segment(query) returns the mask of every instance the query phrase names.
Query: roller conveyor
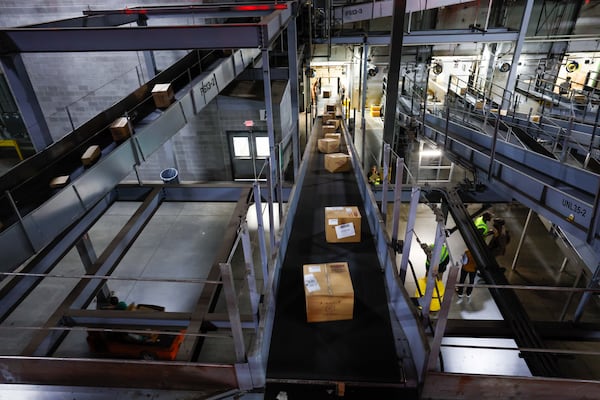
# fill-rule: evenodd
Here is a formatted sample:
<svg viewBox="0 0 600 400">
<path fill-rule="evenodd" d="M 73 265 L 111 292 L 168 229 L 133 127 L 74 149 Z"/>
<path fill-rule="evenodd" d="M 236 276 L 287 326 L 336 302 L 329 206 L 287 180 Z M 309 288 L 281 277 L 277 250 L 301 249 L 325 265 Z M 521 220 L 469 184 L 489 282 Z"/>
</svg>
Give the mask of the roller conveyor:
<svg viewBox="0 0 600 400">
<path fill-rule="evenodd" d="M 383 274 L 375 251 L 375 247 L 355 177 L 352 172 L 340 173 L 331 173 L 323 168 L 324 156 L 316 151 L 316 140 L 310 140 L 311 150 L 308 169 L 302 188 L 284 263 L 280 275 L 274 324 L 267 370 L 267 393 L 272 392 L 296 390 L 300 394 L 318 398 L 319 388 L 335 382 L 343 382 L 348 386 L 346 396 L 364 389 L 384 391 L 387 396 L 402 394 L 410 397 L 414 389 L 405 388 L 404 375 L 396 351 L 389 313 Z M 354 311 L 353 320 L 307 323 L 302 268 L 303 264 L 334 262 L 347 261 L 354 289 Z M 346 206 L 357 205 L 362 215 L 361 227 L 362 235 L 360 243 L 326 243 L 324 221 L 324 206 Z"/>
</svg>

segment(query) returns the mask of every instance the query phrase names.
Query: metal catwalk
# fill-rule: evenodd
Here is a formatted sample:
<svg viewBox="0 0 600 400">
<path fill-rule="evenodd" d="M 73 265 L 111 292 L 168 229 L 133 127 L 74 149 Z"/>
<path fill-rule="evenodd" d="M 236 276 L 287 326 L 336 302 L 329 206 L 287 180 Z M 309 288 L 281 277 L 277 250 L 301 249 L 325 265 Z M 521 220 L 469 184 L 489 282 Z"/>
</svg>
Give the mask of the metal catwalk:
<svg viewBox="0 0 600 400">
<path fill-rule="evenodd" d="M 331 389 L 340 382 L 345 384 L 345 396 L 352 399 L 379 393 L 389 399 L 393 395 L 416 396 L 415 388 L 405 389 L 404 371 L 397 356 L 391 325 L 383 273 L 375 251 L 375 247 L 354 173 L 331 173 L 323 168 L 324 156 L 316 150 L 316 140 L 310 140 L 311 149 L 308 169 L 302 188 L 285 259 L 281 270 L 273 331 L 267 370 L 266 398 L 273 398 L 280 390 L 314 398 L 331 398 Z M 307 323 L 302 267 L 304 264 L 333 262 L 348 261 L 354 292 L 354 311 L 353 320 Z M 325 238 L 324 219 L 324 206 L 357 206 L 361 213 L 361 241 L 357 243 L 327 243 Z M 313 133 L 319 135 L 321 130 L 319 122 Z"/>
</svg>

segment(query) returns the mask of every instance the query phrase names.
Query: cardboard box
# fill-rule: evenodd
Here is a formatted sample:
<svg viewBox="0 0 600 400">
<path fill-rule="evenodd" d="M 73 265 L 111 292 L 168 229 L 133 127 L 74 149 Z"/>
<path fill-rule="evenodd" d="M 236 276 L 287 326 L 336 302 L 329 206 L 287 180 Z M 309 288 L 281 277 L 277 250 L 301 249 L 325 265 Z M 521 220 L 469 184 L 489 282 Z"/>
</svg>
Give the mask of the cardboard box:
<svg viewBox="0 0 600 400">
<path fill-rule="evenodd" d="M 329 243 L 343 243 L 360 242 L 361 238 L 361 216 L 357 206 L 340 206 L 338 207 L 325 207 L 325 229 L 326 241 Z"/>
<path fill-rule="evenodd" d="M 531 115 L 530 120 L 532 121 L 530 122 L 539 123 L 540 121 L 540 116 L 538 115 Z"/>
<path fill-rule="evenodd" d="M 335 126 L 336 125 L 323 125 L 322 127 L 322 131 L 324 135 L 330 133 L 335 133 L 337 130 Z"/>
<path fill-rule="evenodd" d="M 342 153 L 332 153 L 324 155 L 324 166 L 327 171 L 334 173 L 351 171 L 352 167 L 350 156 L 346 154 Z"/>
<path fill-rule="evenodd" d="M 324 138 L 330 138 L 335 139 L 339 141 L 341 140 L 341 134 L 339 133 L 326 133 L 324 136 Z"/>
<path fill-rule="evenodd" d="M 69 175 L 65 175 L 63 176 L 59 176 L 52 179 L 49 184 L 50 188 L 61 188 L 67 185 L 70 181 L 70 177 Z"/>
<path fill-rule="evenodd" d="M 331 96 L 331 92 L 328 90 L 323 90 L 323 98 L 330 98 Z"/>
<path fill-rule="evenodd" d="M 337 127 L 335 128 L 339 128 L 340 124 L 340 120 L 339 120 L 336 118 L 334 118 L 328 117 L 323 119 L 322 124 L 323 126 L 327 125 L 331 125 Z"/>
<path fill-rule="evenodd" d="M 482 100 L 478 100 L 475 105 L 475 108 L 479 110 L 483 109 L 484 102 Z"/>
<path fill-rule="evenodd" d="M 311 264 L 303 265 L 303 274 L 305 294 L 307 318 L 307 322 L 321 322 L 328 321 L 349 320 L 353 319 L 354 292 L 347 262 L 337 262 L 339 263 L 315 264 Z"/>
<path fill-rule="evenodd" d="M 112 137 L 115 142 L 119 142 L 124 140 L 131 136 L 133 129 L 130 122 L 128 118 L 124 117 L 119 117 L 111 124 L 110 129 Z"/>
<path fill-rule="evenodd" d="M 335 104 L 327 104 L 325 110 L 326 113 L 335 113 L 336 111 Z"/>
<path fill-rule="evenodd" d="M 165 84 L 157 84 L 153 87 L 152 91 L 152 95 L 156 108 L 168 108 L 174 101 L 174 92 L 171 83 L 167 83 Z"/>
<path fill-rule="evenodd" d="M 81 161 L 84 166 L 88 167 L 92 165 L 100 158 L 101 154 L 101 150 L 100 146 L 96 145 L 92 145 L 87 148 L 87 149 L 81 157 Z"/>
<path fill-rule="evenodd" d="M 329 138 L 321 138 L 323 139 L 318 139 L 318 150 L 322 153 L 334 153 L 339 152 L 339 147 L 340 141 L 335 139 Z"/>
</svg>

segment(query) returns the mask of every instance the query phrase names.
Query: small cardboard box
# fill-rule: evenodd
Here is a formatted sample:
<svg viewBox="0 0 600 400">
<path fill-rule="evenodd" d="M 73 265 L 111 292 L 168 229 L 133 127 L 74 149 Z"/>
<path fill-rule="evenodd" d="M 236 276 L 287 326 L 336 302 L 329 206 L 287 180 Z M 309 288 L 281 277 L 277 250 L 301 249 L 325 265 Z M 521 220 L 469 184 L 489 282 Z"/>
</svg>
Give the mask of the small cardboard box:
<svg viewBox="0 0 600 400">
<path fill-rule="evenodd" d="M 483 109 L 484 103 L 482 100 L 478 100 L 475 105 L 475 108 L 479 110 Z"/>
<path fill-rule="evenodd" d="M 101 154 L 101 150 L 100 146 L 96 145 L 92 145 L 87 148 L 87 149 L 81 157 L 81 161 L 84 166 L 88 167 L 92 165 L 100 158 Z"/>
<path fill-rule="evenodd" d="M 361 216 L 357 206 L 341 206 L 339 207 L 325 207 L 325 229 L 326 241 L 329 243 L 352 243 L 360 242 L 361 238 Z"/>
<path fill-rule="evenodd" d="M 323 98 L 330 98 L 331 96 L 331 92 L 328 90 L 323 90 Z"/>
<path fill-rule="evenodd" d="M 157 84 L 153 87 L 152 91 L 152 95 L 156 108 L 168 108 L 174 101 L 174 92 L 171 83 L 167 83 L 165 84 Z"/>
<path fill-rule="evenodd" d="M 334 117 L 334 118 L 329 117 L 325 119 L 324 119 L 322 124 L 323 126 L 328 125 L 332 125 L 336 127 L 337 128 L 339 128 L 340 124 L 340 120 Z"/>
<path fill-rule="evenodd" d="M 536 123 L 540 122 L 540 116 L 538 115 L 531 115 L 530 119 L 532 123 L 533 122 Z"/>
<path fill-rule="evenodd" d="M 341 140 L 341 134 L 339 133 L 326 133 L 324 136 L 324 138 L 330 138 L 338 140 L 338 141 Z"/>
<path fill-rule="evenodd" d="M 49 184 L 50 188 L 61 188 L 67 185 L 70 181 L 70 176 L 68 175 L 62 175 L 64 176 L 59 176 L 52 179 Z"/>
<path fill-rule="evenodd" d="M 335 108 L 335 104 L 327 104 L 325 110 L 326 113 L 330 113 L 330 112 L 335 114 L 336 110 Z"/>
<path fill-rule="evenodd" d="M 339 147 L 340 141 L 335 139 L 329 138 L 321 138 L 323 139 L 318 139 L 318 150 L 322 153 L 327 153 L 325 154 L 339 152 Z"/>
<path fill-rule="evenodd" d="M 124 140 L 131 136 L 132 130 L 133 130 L 130 122 L 128 118 L 124 117 L 119 117 L 110 125 L 110 129 L 112 137 L 115 142 L 119 142 Z"/>
<path fill-rule="evenodd" d="M 333 173 L 342 172 L 346 172 L 351 171 L 352 167 L 350 156 L 346 154 L 342 153 L 332 153 L 324 155 L 324 166 L 326 170 Z"/>
<path fill-rule="evenodd" d="M 336 262 L 338 263 L 316 264 L 311 264 L 303 265 L 303 274 L 305 294 L 307 318 L 307 322 L 319 322 L 345 320 L 349 320 L 353 319 L 354 292 L 347 262 Z"/>
<path fill-rule="evenodd" d="M 336 125 L 323 125 L 322 127 L 322 131 L 324 135 L 330 133 L 335 133 L 337 130 L 335 126 Z"/>
</svg>

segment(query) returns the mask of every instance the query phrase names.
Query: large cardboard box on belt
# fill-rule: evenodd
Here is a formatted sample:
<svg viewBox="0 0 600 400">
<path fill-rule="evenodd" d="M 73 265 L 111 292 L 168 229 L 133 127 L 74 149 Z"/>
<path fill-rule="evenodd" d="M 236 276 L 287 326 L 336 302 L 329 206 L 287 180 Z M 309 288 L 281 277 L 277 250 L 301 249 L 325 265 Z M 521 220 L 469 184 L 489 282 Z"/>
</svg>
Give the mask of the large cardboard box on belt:
<svg viewBox="0 0 600 400">
<path fill-rule="evenodd" d="M 322 153 L 332 153 L 339 152 L 339 147 L 340 141 L 335 139 L 329 138 L 321 138 L 323 139 L 318 139 L 318 150 Z"/>
<path fill-rule="evenodd" d="M 113 122 L 110 126 L 110 130 L 112 137 L 115 142 L 120 142 L 126 139 L 131 136 L 133 129 L 130 122 L 128 118 L 124 117 L 120 117 L 113 121 Z"/>
<path fill-rule="evenodd" d="M 93 146 L 89 146 L 81 157 L 81 161 L 84 166 L 88 167 L 92 165 L 100 158 L 101 154 L 101 150 L 100 146 L 96 145 L 91 145 Z"/>
<path fill-rule="evenodd" d="M 325 135 L 324 133 L 324 138 L 330 138 L 338 140 L 341 140 L 341 134 L 339 133 L 326 133 Z"/>
<path fill-rule="evenodd" d="M 336 127 L 336 129 L 339 128 L 340 124 L 340 120 L 334 117 L 329 117 L 327 118 L 323 118 L 322 120 L 322 124 L 323 126 L 328 125 L 332 125 Z"/>
<path fill-rule="evenodd" d="M 174 101 L 174 92 L 171 83 L 166 83 L 164 84 L 155 84 L 152 90 L 152 95 L 156 108 L 168 108 Z"/>
<path fill-rule="evenodd" d="M 324 125 L 323 124 L 322 129 L 323 134 L 334 133 L 338 130 L 337 129 L 335 125 Z"/>
<path fill-rule="evenodd" d="M 348 154 L 340 153 L 332 153 L 330 154 L 325 154 L 325 169 L 330 172 L 347 172 L 352 170 L 352 163 Z"/>
<path fill-rule="evenodd" d="M 360 242 L 361 238 L 361 216 L 357 206 L 340 206 L 338 207 L 325 207 L 325 229 L 326 241 L 330 243 L 339 243 Z"/>
<path fill-rule="evenodd" d="M 327 171 L 334 173 L 351 171 L 352 166 L 349 154 L 339 153 L 332 153 L 324 155 L 324 166 Z"/>
<path fill-rule="evenodd" d="M 305 294 L 307 318 L 307 322 L 321 322 L 328 321 L 349 320 L 353 319 L 354 292 L 347 262 L 336 262 L 338 263 L 316 264 L 311 264 L 303 265 L 303 274 Z"/>
</svg>

